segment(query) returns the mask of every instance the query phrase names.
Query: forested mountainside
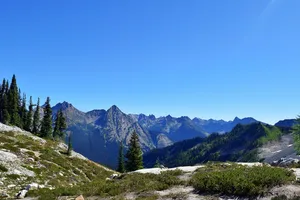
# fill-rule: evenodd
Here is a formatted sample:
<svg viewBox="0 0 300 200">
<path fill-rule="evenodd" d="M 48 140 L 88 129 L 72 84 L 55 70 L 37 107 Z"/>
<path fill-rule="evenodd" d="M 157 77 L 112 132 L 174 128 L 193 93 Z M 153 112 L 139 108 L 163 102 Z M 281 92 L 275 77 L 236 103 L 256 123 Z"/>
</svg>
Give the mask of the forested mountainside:
<svg viewBox="0 0 300 200">
<path fill-rule="evenodd" d="M 169 167 L 185 165 L 192 165 L 210 161 L 259 161 L 260 159 L 258 156 L 257 148 L 269 141 L 278 140 L 282 134 L 281 130 L 277 127 L 260 123 L 255 123 L 248 125 L 243 125 L 239 124 L 230 132 L 226 134 L 212 134 L 206 138 L 196 138 L 179 142 L 165 148 L 160 149 L 156 149 L 144 155 L 144 162 L 147 167 L 153 166 L 157 160 L 164 165 Z"/>
</svg>

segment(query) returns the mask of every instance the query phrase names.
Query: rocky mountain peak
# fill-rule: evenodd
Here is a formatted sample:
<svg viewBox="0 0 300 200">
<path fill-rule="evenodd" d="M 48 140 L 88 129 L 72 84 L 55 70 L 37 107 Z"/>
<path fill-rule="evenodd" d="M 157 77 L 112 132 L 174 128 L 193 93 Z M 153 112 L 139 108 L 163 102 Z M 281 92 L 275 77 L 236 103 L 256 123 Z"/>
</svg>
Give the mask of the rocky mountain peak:
<svg viewBox="0 0 300 200">
<path fill-rule="evenodd" d="M 168 120 L 172 120 L 174 118 L 170 115 L 167 115 L 166 118 Z"/>
<path fill-rule="evenodd" d="M 116 113 L 119 112 L 123 112 L 115 105 L 111 106 L 107 111 L 108 112 Z"/>
<path fill-rule="evenodd" d="M 237 122 L 241 120 L 240 118 L 236 117 L 235 117 L 233 121 L 233 122 Z"/>
<path fill-rule="evenodd" d="M 65 101 L 64 102 L 56 104 L 53 108 L 53 109 L 57 110 L 61 109 L 64 110 L 69 109 L 71 109 L 69 108 L 74 109 L 74 106 L 72 104 Z"/>
<path fill-rule="evenodd" d="M 151 120 L 155 120 L 156 119 L 155 115 L 151 114 L 150 116 L 149 114 L 149 119 Z"/>
</svg>

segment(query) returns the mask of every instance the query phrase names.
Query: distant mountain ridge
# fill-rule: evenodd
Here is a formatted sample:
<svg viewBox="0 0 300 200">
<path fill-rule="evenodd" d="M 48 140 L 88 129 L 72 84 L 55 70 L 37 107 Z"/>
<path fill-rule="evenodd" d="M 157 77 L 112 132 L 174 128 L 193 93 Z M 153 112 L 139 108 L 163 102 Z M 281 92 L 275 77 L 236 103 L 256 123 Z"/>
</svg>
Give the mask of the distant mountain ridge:
<svg viewBox="0 0 300 200">
<path fill-rule="evenodd" d="M 281 120 L 276 123 L 275 126 L 286 128 L 291 128 L 297 123 L 296 119 L 283 119 L 285 120 Z"/>
<path fill-rule="evenodd" d="M 215 120 L 211 119 L 207 120 L 205 120 L 198 118 L 194 118 L 193 121 L 196 124 L 202 127 L 204 131 L 208 132 L 209 133 L 223 133 L 231 131 L 237 124 L 240 124 L 244 125 L 253 123 L 258 122 L 258 121 L 253 118 L 249 117 L 241 119 L 237 117 L 235 117 L 233 121 Z"/>
<path fill-rule="evenodd" d="M 68 131 L 72 132 L 73 136 L 73 146 L 75 150 L 92 160 L 114 167 L 116 166 L 119 143 L 123 142 L 126 149 L 131 135 L 134 129 L 139 136 L 142 149 L 145 152 L 155 148 L 162 148 L 171 145 L 176 142 L 197 137 L 203 138 L 214 132 L 218 132 L 223 133 L 231 130 L 238 123 L 244 124 L 258 122 L 252 118 L 246 118 L 242 119 L 236 118 L 232 121 L 227 122 L 222 120 L 204 120 L 197 118 L 191 119 L 185 116 L 177 118 L 170 116 L 156 118 L 154 115 L 147 116 L 143 114 L 124 114 L 115 104 L 107 110 L 101 109 L 97 109 L 87 112 L 80 111 L 71 104 L 66 102 L 56 104 L 52 109 L 54 118 L 58 110 L 62 109 L 67 121 L 68 127 Z"/>
</svg>

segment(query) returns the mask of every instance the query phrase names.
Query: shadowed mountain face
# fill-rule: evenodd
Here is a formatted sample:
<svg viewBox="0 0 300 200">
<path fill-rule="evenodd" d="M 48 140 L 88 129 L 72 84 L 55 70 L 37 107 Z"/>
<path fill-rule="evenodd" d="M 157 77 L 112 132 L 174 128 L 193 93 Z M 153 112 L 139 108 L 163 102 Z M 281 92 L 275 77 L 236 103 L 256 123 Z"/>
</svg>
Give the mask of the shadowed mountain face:
<svg viewBox="0 0 300 200">
<path fill-rule="evenodd" d="M 153 115 L 147 116 L 143 114 L 136 115 L 123 113 L 117 106 L 113 106 L 107 110 L 93 110 L 86 113 L 78 110 L 71 104 L 67 102 L 63 102 L 56 105 L 52 108 L 54 117 L 59 109 L 62 109 L 67 121 L 68 129 L 72 134 L 72 138 L 74 150 L 84 155 L 90 159 L 110 166 L 115 167 L 117 163 L 118 146 L 121 140 L 124 144 L 126 149 L 134 129 L 138 134 L 143 152 L 156 148 L 162 148 L 171 145 L 175 142 L 187 139 L 198 137 L 202 138 L 207 136 L 213 132 L 225 132 L 232 129 L 236 124 L 241 123 L 245 124 L 254 122 L 255 120 L 251 118 L 239 119 L 237 118 L 233 121 L 228 122 L 221 120 L 203 120 L 196 118 L 192 120 L 187 117 L 176 118 L 169 115 L 165 117 L 161 117 L 157 118 Z"/>
<path fill-rule="evenodd" d="M 140 142 L 143 150 L 146 151 L 155 148 L 151 137 L 146 130 L 145 132 L 142 127 L 129 116 L 125 114 L 115 106 L 113 106 L 107 110 L 95 110 L 85 113 L 78 110 L 71 104 L 64 102 L 53 107 L 53 115 L 55 115 L 60 108 L 63 112 L 67 120 L 68 127 L 67 131 L 71 131 L 72 135 L 73 148 L 90 159 L 107 165 L 111 167 L 115 167 L 117 162 L 117 157 L 120 140 L 127 146 L 129 142 L 131 134 L 135 130 L 139 136 Z"/>
<path fill-rule="evenodd" d="M 205 138 L 197 138 L 181 141 L 165 148 L 152 150 L 144 155 L 144 165 L 147 167 L 153 167 L 157 159 L 165 166 L 170 167 L 189 165 L 193 165 L 209 161 L 238 161 L 253 162 L 258 161 L 263 158 L 259 156 L 258 148 L 259 148 L 271 141 L 278 141 L 282 135 L 281 130 L 275 126 L 268 125 L 261 123 L 254 123 L 247 125 L 242 125 L 240 124 L 236 125 L 232 131 L 226 134 L 212 134 Z"/>
</svg>

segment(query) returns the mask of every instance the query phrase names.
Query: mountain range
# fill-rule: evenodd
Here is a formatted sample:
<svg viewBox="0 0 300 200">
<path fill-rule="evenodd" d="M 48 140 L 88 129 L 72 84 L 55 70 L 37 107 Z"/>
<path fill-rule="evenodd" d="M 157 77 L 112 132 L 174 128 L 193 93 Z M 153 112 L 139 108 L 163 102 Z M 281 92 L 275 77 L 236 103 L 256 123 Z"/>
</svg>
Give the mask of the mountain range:
<svg viewBox="0 0 300 200">
<path fill-rule="evenodd" d="M 62 109 L 67 121 L 68 127 L 67 131 L 72 132 L 72 141 L 74 149 L 78 152 L 84 155 L 90 159 L 107 165 L 111 167 L 116 167 L 119 142 L 123 142 L 126 149 L 133 130 L 138 134 L 143 152 L 147 152 L 152 149 L 166 147 L 176 142 L 197 137 L 204 138 L 214 132 L 224 133 L 229 131 L 238 124 L 249 124 L 258 121 L 252 118 L 248 118 L 240 119 L 236 117 L 233 121 L 215 120 L 205 120 L 198 118 L 191 119 L 188 117 L 181 117 L 177 118 L 169 115 L 164 117 L 156 117 L 152 115 L 147 116 L 143 114 L 124 114 L 118 107 L 114 105 L 107 110 L 102 109 L 94 110 L 87 112 L 83 112 L 74 107 L 71 103 L 63 102 L 52 107 L 53 119 L 58 110 Z"/>
</svg>

